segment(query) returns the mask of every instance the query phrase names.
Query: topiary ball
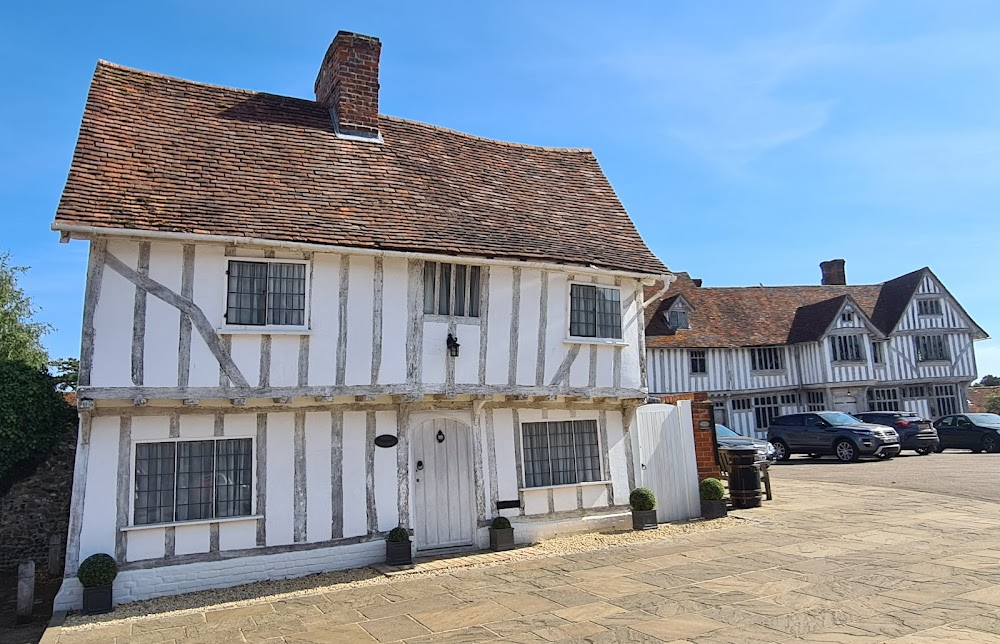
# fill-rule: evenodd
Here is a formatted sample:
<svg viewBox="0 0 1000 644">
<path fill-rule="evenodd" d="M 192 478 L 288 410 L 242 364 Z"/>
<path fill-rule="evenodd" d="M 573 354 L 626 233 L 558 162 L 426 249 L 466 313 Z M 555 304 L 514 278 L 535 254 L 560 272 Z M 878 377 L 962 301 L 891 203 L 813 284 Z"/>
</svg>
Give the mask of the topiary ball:
<svg viewBox="0 0 1000 644">
<path fill-rule="evenodd" d="M 511 527 L 510 521 L 506 517 L 500 516 L 493 519 L 491 526 L 494 529 L 510 529 Z"/>
<path fill-rule="evenodd" d="M 111 585 L 117 575 L 118 569 L 115 560 L 109 555 L 101 553 L 92 555 L 83 561 L 78 568 L 77 576 L 81 583 L 86 588 L 91 588 Z"/>
<path fill-rule="evenodd" d="M 648 488 L 644 487 L 640 487 L 633 490 L 630 494 L 630 505 L 633 510 L 642 511 L 647 511 L 655 509 L 656 505 L 655 496 L 653 492 Z"/>
<path fill-rule="evenodd" d="M 388 537 L 388 541 L 393 542 L 404 542 L 409 541 L 409 534 L 407 530 L 401 527 L 397 527 L 392 529 L 389 533 Z"/>
<path fill-rule="evenodd" d="M 722 500 L 726 492 L 723 484 L 719 479 L 713 478 L 706 478 L 700 482 L 700 496 L 702 500 L 715 501 Z"/>
</svg>

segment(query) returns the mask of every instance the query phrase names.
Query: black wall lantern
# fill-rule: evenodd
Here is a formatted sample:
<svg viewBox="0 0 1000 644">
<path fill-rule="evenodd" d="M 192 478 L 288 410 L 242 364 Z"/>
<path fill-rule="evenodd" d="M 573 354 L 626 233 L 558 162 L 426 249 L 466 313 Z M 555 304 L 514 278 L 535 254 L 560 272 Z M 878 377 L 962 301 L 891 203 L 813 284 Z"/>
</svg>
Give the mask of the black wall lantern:
<svg viewBox="0 0 1000 644">
<path fill-rule="evenodd" d="M 447 347 L 450 357 L 458 357 L 459 353 L 460 345 L 456 337 L 449 333 L 447 337 Z"/>
</svg>

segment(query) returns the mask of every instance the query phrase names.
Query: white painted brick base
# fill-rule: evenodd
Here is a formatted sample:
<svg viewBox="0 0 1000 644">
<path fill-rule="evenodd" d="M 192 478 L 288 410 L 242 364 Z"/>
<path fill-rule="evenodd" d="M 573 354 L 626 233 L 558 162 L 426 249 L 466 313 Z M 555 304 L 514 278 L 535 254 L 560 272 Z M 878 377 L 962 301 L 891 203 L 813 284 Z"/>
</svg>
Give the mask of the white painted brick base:
<svg viewBox="0 0 1000 644">
<path fill-rule="evenodd" d="M 151 598 L 233 586 L 267 580 L 294 578 L 312 574 L 361 567 L 385 561 L 385 541 L 379 540 L 364 543 L 276 554 L 263 555 L 120 572 L 113 585 L 113 600 L 116 605 Z M 82 606 L 82 587 L 76 578 L 65 579 L 54 602 L 54 610 L 79 610 Z"/>
</svg>

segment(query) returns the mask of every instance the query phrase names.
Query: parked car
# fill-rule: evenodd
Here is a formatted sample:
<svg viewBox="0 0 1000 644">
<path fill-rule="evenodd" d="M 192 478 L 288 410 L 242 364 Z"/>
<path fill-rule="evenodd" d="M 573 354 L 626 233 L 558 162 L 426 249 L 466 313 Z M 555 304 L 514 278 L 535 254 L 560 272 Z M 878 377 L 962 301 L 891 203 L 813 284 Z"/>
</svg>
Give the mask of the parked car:
<svg viewBox="0 0 1000 644">
<path fill-rule="evenodd" d="M 915 412 L 899 411 L 878 411 L 855 414 L 855 417 L 867 423 L 892 427 L 899 435 L 901 450 L 913 450 L 922 455 L 927 455 L 936 450 L 940 441 L 937 432 L 933 426 L 931 420 L 922 417 Z"/>
<path fill-rule="evenodd" d="M 937 451 L 941 451 L 952 448 L 957 449 L 969 449 L 974 452 L 984 451 L 994 453 L 1000 451 L 1000 415 L 989 413 L 969 413 L 944 416 L 936 420 L 933 424 L 937 430 L 940 441 Z"/>
<path fill-rule="evenodd" d="M 780 416 L 771 420 L 768 430 L 768 441 L 775 447 L 777 460 L 786 460 L 794 453 L 816 456 L 835 455 L 841 462 L 855 462 L 861 456 L 874 456 L 884 459 L 892 458 L 900 452 L 899 437 L 895 430 L 885 426 L 866 423 L 846 413 L 834 411 L 819 411 Z"/>
<path fill-rule="evenodd" d="M 741 435 L 729 428 L 720 424 L 715 424 L 716 441 L 720 449 L 748 447 L 754 447 L 758 451 L 754 462 L 761 463 L 774 463 L 776 452 L 774 446 L 766 440 L 748 437 Z"/>
</svg>

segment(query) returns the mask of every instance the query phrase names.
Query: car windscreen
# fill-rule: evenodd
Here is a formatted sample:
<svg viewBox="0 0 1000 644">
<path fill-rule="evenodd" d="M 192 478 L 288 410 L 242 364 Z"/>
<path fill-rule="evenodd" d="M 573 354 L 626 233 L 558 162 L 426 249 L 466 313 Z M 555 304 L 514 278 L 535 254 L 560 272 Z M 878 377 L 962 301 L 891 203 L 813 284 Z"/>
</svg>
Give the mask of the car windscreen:
<svg viewBox="0 0 1000 644">
<path fill-rule="evenodd" d="M 849 425 L 863 424 L 863 421 L 848 414 L 839 412 L 822 412 L 817 414 L 824 420 L 834 426 Z"/>
<path fill-rule="evenodd" d="M 716 434 L 718 438 L 741 438 L 741 435 L 730 429 L 720 424 L 716 424 L 715 427 Z"/>
<path fill-rule="evenodd" d="M 976 413 L 974 414 L 967 414 L 968 418 L 977 424 L 1000 425 L 1000 415 L 991 413 Z"/>
</svg>

